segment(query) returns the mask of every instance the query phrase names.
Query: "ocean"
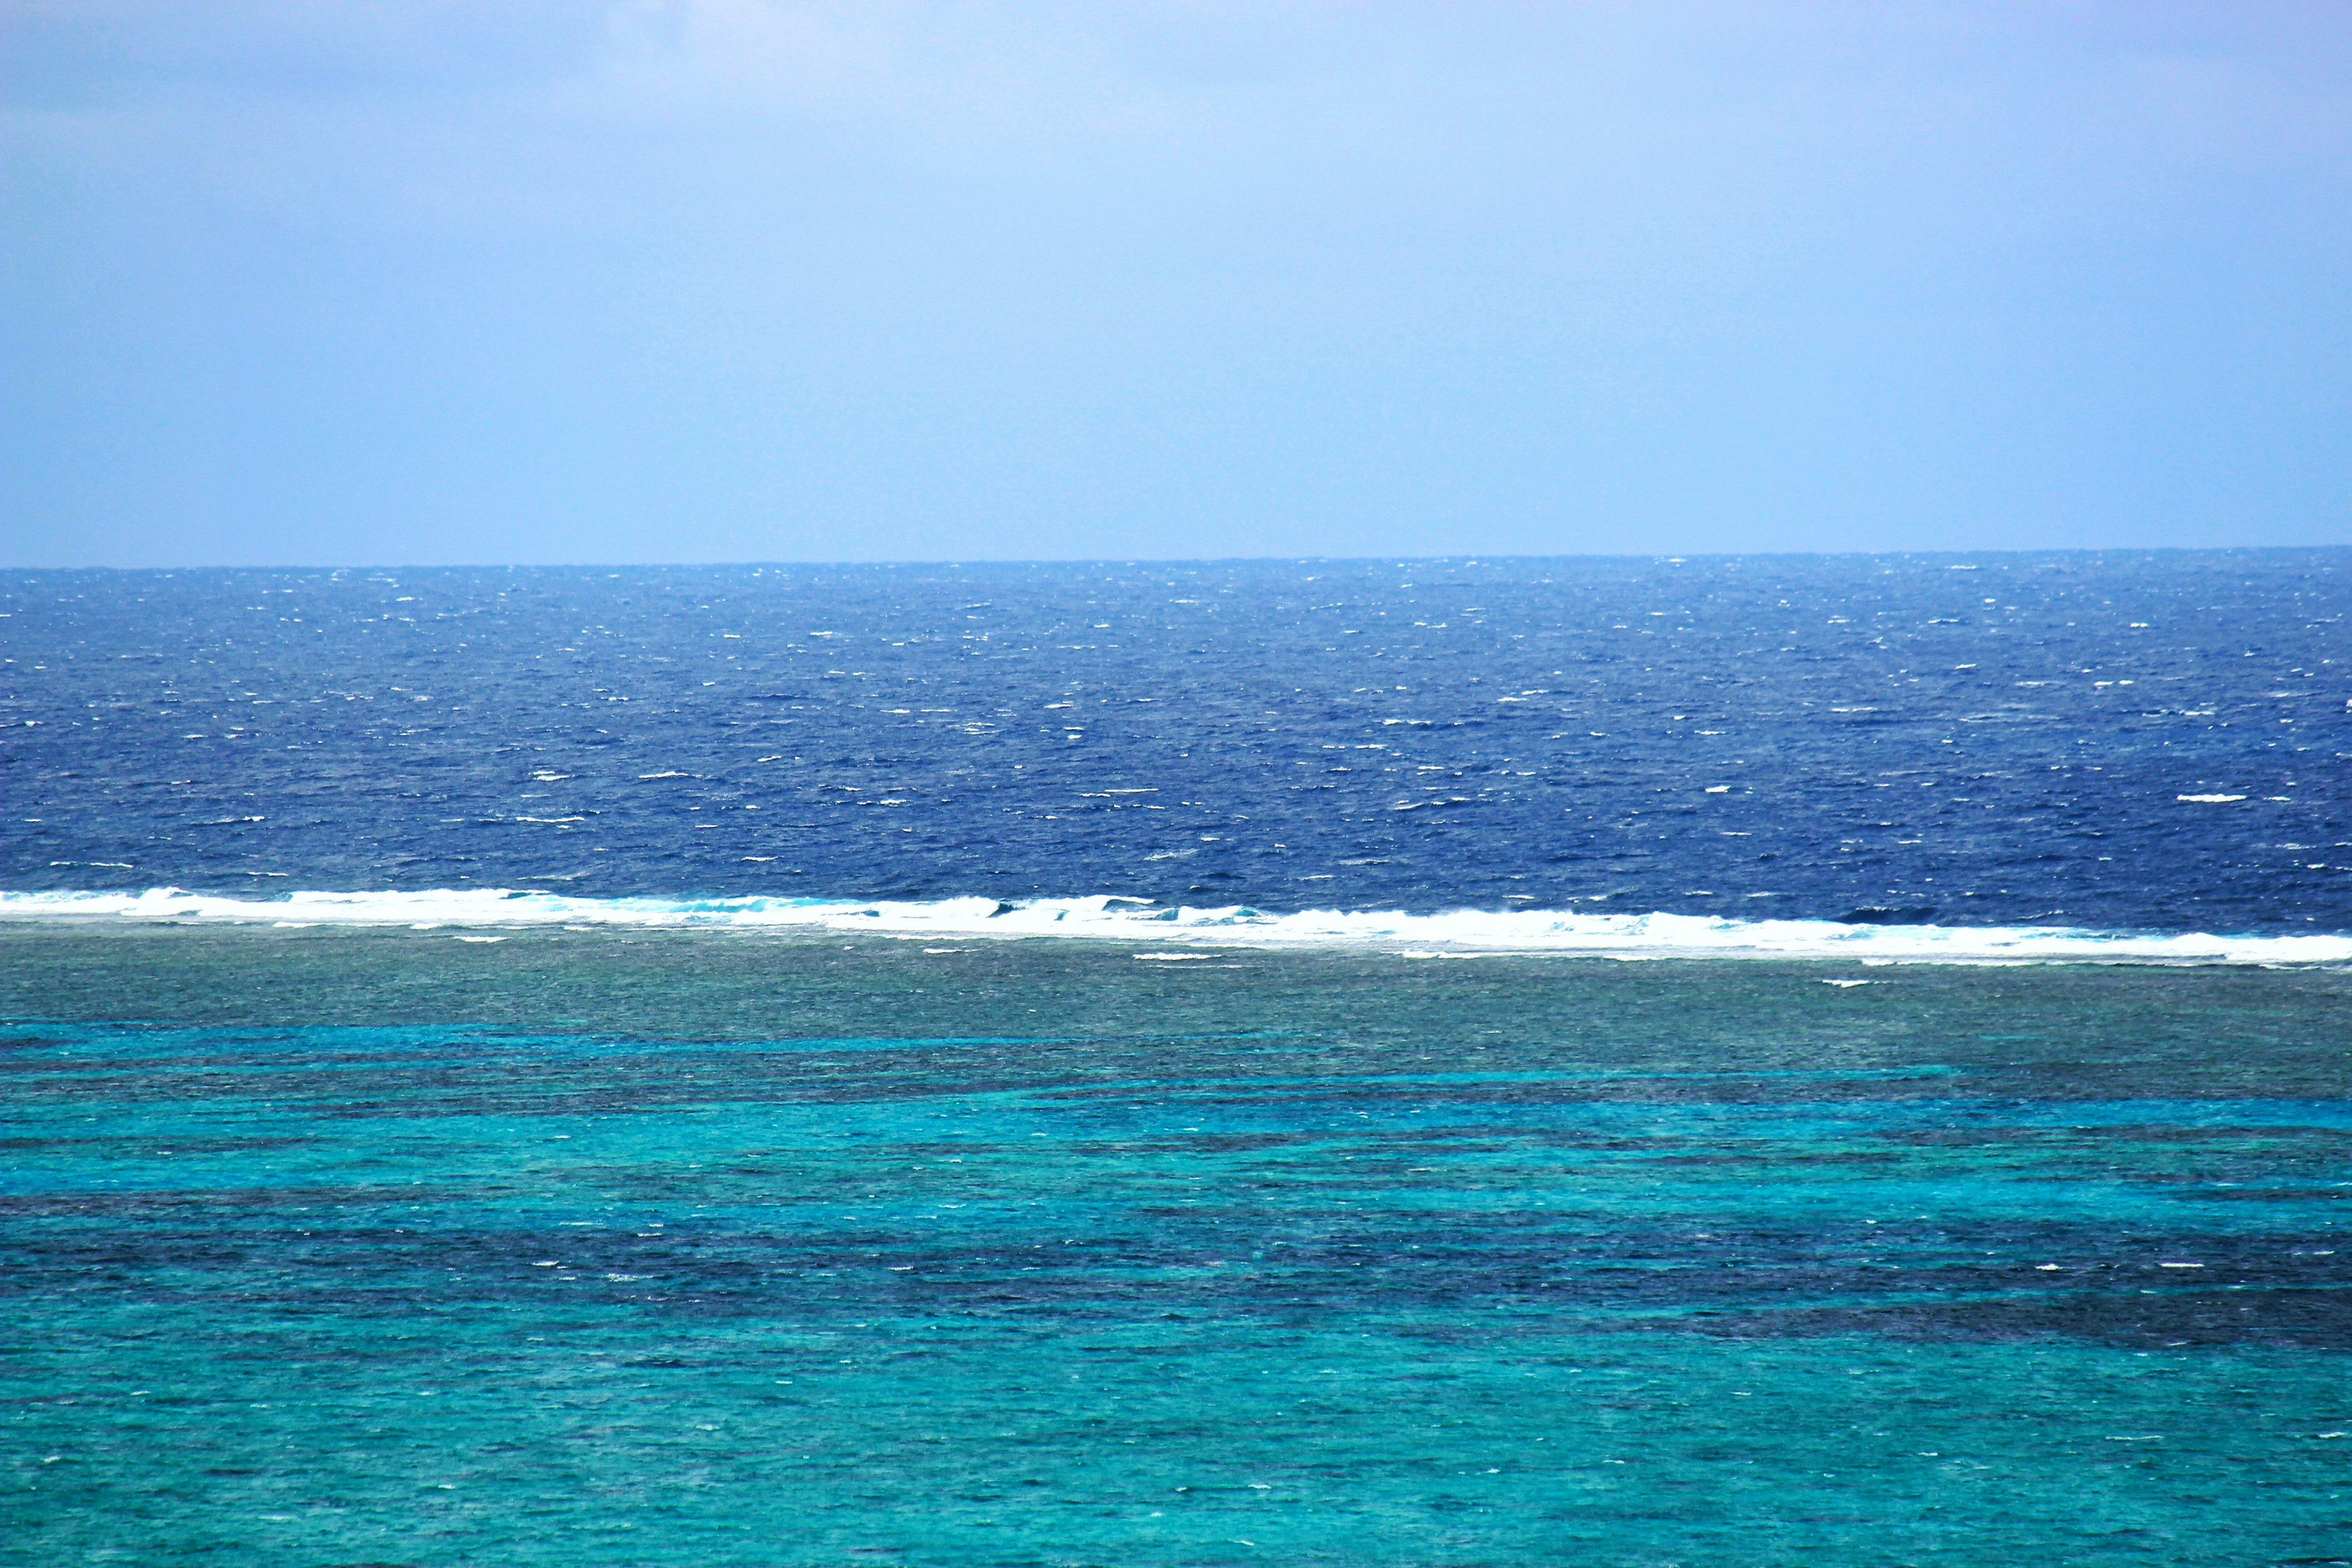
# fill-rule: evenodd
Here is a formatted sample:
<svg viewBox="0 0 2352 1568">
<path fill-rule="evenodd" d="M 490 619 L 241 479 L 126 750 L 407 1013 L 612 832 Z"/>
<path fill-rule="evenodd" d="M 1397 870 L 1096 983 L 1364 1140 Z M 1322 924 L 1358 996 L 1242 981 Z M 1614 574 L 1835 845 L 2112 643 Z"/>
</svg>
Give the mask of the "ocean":
<svg viewBox="0 0 2352 1568">
<path fill-rule="evenodd" d="M 1964 556 L 302 572 L 15 573 L 0 578 L 0 1562 L 342 1564 L 1445 1564 L 2334 1563 L 2352 1559 L 2352 568 L 2341 551 Z"/>
</svg>

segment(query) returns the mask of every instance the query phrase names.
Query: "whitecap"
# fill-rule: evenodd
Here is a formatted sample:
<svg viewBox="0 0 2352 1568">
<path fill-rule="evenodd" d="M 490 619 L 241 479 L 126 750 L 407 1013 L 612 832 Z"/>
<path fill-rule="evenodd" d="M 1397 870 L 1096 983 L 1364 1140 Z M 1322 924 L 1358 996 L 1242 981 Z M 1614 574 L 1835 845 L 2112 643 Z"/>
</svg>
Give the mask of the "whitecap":
<svg viewBox="0 0 2352 1568">
<path fill-rule="evenodd" d="M 861 933 L 947 940 L 1055 937 L 1224 947 L 1544 954 L 1640 959 L 1821 960 L 1859 964 L 2049 963 L 2300 965 L 2352 963 L 2352 934 L 2238 935 L 2120 931 L 2055 926 L 1888 925 L 1794 919 L 1742 920 L 1721 915 L 1472 910 L 1421 913 L 1322 909 L 1276 914 L 1244 906 L 1158 906 L 1116 895 L 1003 900 L 985 897 L 859 901 L 803 897 L 592 898 L 537 890 L 293 891 L 273 899 L 244 898 L 163 888 L 138 891 L 0 891 L 0 921 L 272 924 L 288 920 L 329 926 L 499 929 L 570 926 Z"/>
</svg>

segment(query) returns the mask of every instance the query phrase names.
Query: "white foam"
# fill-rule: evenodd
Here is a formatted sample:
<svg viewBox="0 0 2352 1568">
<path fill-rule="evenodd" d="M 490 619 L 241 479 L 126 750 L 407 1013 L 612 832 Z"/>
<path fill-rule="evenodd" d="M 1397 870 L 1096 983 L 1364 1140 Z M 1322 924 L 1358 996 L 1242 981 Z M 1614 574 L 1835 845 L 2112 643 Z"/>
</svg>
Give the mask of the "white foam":
<svg viewBox="0 0 2352 1568">
<path fill-rule="evenodd" d="M 1548 953 L 1642 959 L 1712 957 L 1901 963 L 2066 963 L 2295 965 L 2352 963 L 2352 934 L 2239 936 L 2116 932 L 2075 928 L 1854 924 L 1807 920 L 1744 920 L 1675 913 L 1607 914 L 1535 910 L 1462 910 L 1428 914 L 1320 910 L 1277 915 L 1244 908 L 1158 907 L 1136 899 L 1102 896 L 1003 902 L 989 898 L 872 901 L 761 897 L 697 900 L 572 897 L 551 892 L 479 889 L 404 891 L 298 891 L 266 900 L 158 889 L 142 891 L 0 891 L 0 921 L 495 929 L 571 926 L 873 933 L 921 938 L 1084 938 L 1164 948 L 1307 948 L 1433 954 Z"/>
</svg>

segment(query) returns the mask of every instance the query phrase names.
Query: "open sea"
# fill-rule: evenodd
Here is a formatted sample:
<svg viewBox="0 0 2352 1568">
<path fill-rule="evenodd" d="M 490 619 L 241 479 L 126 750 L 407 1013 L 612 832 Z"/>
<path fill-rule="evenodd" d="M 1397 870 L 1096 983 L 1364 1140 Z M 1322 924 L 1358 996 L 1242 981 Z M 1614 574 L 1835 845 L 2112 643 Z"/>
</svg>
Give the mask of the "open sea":
<svg viewBox="0 0 2352 1568">
<path fill-rule="evenodd" d="M 0 1563 L 297 1565 L 1318 1564 L 1446 1565 L 2331 1564 L 2352 1557 L 2352 549 L 2231 552 L 756 568 L 5 574 L 0 598 Z"/>
</svg>

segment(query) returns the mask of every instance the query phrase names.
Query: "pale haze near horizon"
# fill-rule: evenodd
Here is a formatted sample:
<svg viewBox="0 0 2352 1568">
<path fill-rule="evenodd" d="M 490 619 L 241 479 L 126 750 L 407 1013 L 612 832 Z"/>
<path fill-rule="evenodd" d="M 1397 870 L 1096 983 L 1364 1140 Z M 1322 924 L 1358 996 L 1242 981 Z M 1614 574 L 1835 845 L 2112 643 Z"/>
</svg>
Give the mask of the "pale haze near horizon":
<svg viewBox="0 0 2352 1568">
<path fill-rule="evenodd" d="M 1 321 L 0 565 L 1010 559 L 2335 544 L 2352 541 L 2352 8 L 2338 5 L 862 5 L 732 0 L 351 3 L 16 0 L 0 29 Z"/>
</svg>

